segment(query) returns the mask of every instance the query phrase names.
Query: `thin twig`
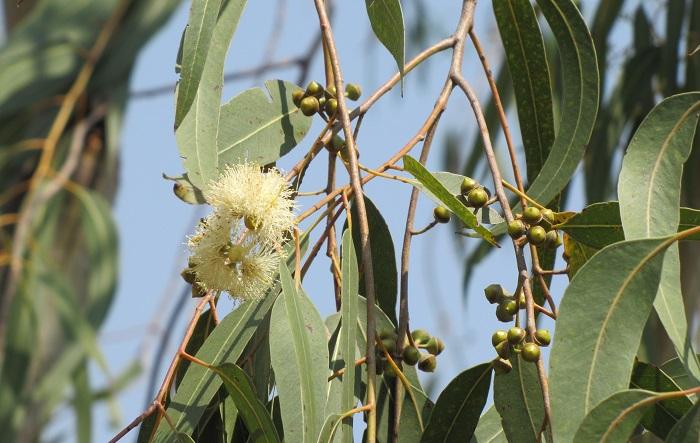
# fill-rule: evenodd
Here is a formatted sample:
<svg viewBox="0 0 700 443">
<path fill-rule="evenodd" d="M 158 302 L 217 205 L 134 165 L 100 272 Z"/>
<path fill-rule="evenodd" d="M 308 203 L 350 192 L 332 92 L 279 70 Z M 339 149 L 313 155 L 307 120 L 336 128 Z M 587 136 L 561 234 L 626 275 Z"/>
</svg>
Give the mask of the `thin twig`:
<svg viewBox="0 0 700 443">
<path fill-rule="evenodd" d="M 338 114 L 344 132 L 348 155 L 351 183 L 355 196 L 360 236 L 360 243 L 367 304 L 367 397 L 366 404 L 375 404 L 376 379 L 375 344 L 376 320 L 374 315 L 375 295 L 374 280 L 368 222 L 358 165 L 357 154 L 354 138 L 345 98 L 342 93 L 338 93 Z M 314 0 L 319 19 L 320 26 L 332 66 L 336 90 L 340 92 L 344 90 L 343 76 L 338 57 L 331 27 L 323 0 Z M 372 407 L 368 412 L 367 423 L 367 443 L 375 443 L 377 430 L 376 415 L 376 407 Z"/>
</svg>

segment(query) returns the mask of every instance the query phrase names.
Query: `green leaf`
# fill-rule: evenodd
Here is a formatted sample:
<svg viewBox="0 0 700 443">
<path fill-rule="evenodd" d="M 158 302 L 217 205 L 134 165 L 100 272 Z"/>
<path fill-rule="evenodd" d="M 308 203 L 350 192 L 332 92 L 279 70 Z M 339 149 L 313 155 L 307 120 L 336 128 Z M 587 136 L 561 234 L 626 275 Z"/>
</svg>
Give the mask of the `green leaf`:
<svg viewBox="0 0 700 443">
<path fill-rule="evenodd" d="M 644 427 L 662 439 L 665 439 L 670 430 L 678 421 L 692 406 L 692 402 L 686 397 L 679 397 L 658 402 L 643 416 L 641 423 Z M 633 371 L 630 383 L 630 389 L 640 389 L 657 392 L 674 392 L 682 390 L 671 378 L 660 369 L 651 364 L 642 362 L 636 362 Z"/>
<path fill-rule="evenodd" d="M 355 407 L 355 375 L 354 366 L 356 358 L 356 340 L 357 330 L 359 275 L 357 259 L 350 231 L 344 231 L 342 239 L 342 257 L 341 270 L 342 274 L 341 303 L 342 326 L 340 333 L 341 348 L 346 370 L 342 377 L 342 386 L 341 411 L 346 412 Z M 352 417 L 349 417 L 342 422 L 342 442 L 353 443 L 353 436 Z"/>
<path fill-rule="evenodd" d="M 644 120 L 633 137 L 623 159 L 618 186 L 618 193 L 620 200 L 620 213 L 626 238 L 632 239 L 653 237 L 672 234 L 678 231 L 681 184 L 684 164 L 690 154 L 700 109 L 700 93 L 687 93 L 668 98 L 655 107 Z M 680 259 L 677 246 L 673 246 L 666 256 L 661 282 L 654 304 L 657 313 L 677 353 L 684 360 L 690 374 L 700 382 L 700 364 L 693 350 L 689 334 L 680 282 Z"/>
<path fill-rule="evenodd" d="M 280 277 L 282 292 L 272 311 L 270 334 L 270 349 L 277 390 L 279 395 L 286 441 L 309 442 L 316 442 L 325 418 L 324 411 L 328 371 L 328 354 L 325 325 L 310 299 L 306 296 L 301 288 L 297 289 L 289 271 L 284 263 L 280 263 Z"/>
<path fill-rule="evenodd" d="M 180 176 L 169 176 L 163 173 L 162 175 L 164 179 L 169 180 L 174 182 L 173 189 L 174 194 L 181 200 L 190 204 L 205 204 L 206 200 L 201 190 L 194 185 L 189 179 L 186 173 Z"/>
<path fill-rule="evenodd" d="M 221 0 L 194 0 L 189 23 L 184 36 L 182 77 L 178 90 L 176 117 L 176 139 L 188 178 L 195 187 L 205 190 L 210 181 L 218 177 L 218 160 L 217 145 L 223 84 L 223 73 L 226 55 L 241 15 L 246 4 L 246 0 L 235 0 L 227 1 L 222 10 L 220 19 L 216 21 Z M 202 46 L 196 49 L 206 51 L 202 55 L 190 53 L 188 58 L 188 45 L 199 44 L 199 41 L 193 43 L 192 33 L 196 31 L 190 26 L 199 18 L 203 19 L 207 28 L 198 30 Z M 206 23 L 208 17 L 198 17 L 196 13 L 209 13 L 215 8 L 213 22 Z M 201 66 L 193 68 L 190 63 L 201 63 Z"/>
<path fill-rule="evenodd" d="M 192 0 L 189 17 L 182 44 L 181 72 L 177 95 L 175 118 L 175 128 L 178 128 L 193 104 L 205 69 L 205 65 L 208 58 L 221 6 L 223 0 Z"/>
<path fill-rule="evenodd" d="M 402 403 L 398 441 L 402 443 L 420 443 L 423 426 L 428 420 L 434 405 L 422 390 L 415 386 L 411 388 L 418 407 L 418 413 L 407 392 L 404 391 L 404 397 Z M 377 433 L 379 441 L 391 441 L 390 425 L 393 421 L 394 403 L 393 387 L 397 380 L 395 377 L 385 377 L 379 377 L 380 382 L 377 397 Z M 410 382 L 417 379 L 417 372 L 414 366 L 404 365 L 403 370 L 404 374 Z"/>
<path fill-rule="evenodd" d="M 666 443 L 695 443 L 700 441 L 700 402 L 696 402 L 692 409 L 676 424 L 669 434 Z"/>
<path fill-rule="evenodd" d="M 403 157 L 405 170 L 410 173 L 428 190 L 435 196 L 467 226 L 475 231 L 485 240 L 493 245 L 497 245 L 496 241 L 489 230 L 479 225 L 475 215 L 461 202 L 452 194 L 421 164 L 410 156 L 407 155 Z"/>
<path fill-rule="evenodd" d="M 73 407 L 75 411 L 76 419 L 76 433 L 78 443 L 90 443 L 92 432 L 92 399 L 90 382 L 87 361 L 84 361 L 76 370 L 73 376 Z"/>
<path fill-rule="evenodd" d="M 365 0 L 365 4 L 372 29 L 379 41 L 384 45 L 394 58 L 402 79 L 404 74 L 405 50 L 405 43 L 404 20 L 400 0 Z"/>
<path fill-rule="evenodd" d="M 609 443 L 624 443 L 628 441 L 645 412 L 653 403 L 649 401 L 657 395 L 653 392 L 642 390 L 629 390 L 616 393 L 603 401 L 590 411 L 581 424 L 574 438 L 574 443 L 604 442 Z"/>
<path fill-rule="evenodd" d="M 375 285 L 376 303 L 389 317 L 393 323 L 397 325 L 396 314 L 397 294 L 398 290 L 397 283 L 397 267 L 393 240 L 387 224 L 382 214 L 369 197 L 365 195 L 364 198 L 371 243 L 372 262 Z M 353 200 L 351 211 L 353 222 L 352 235 L 355 251 L 361 251 L 361 246 L 357 207 Z M 360 271 L 359 284 L 359 294 L 366 294 L 364 276 Z"/>
<path fill-rule="evenodd" d="M 563 237 L 564 250 L 563 257 L 567 264 L 569 269 L 568 274 L 570 281 L 585 263 L 599 251 L 598 249 L 592 248 L 584 244 L 579 242 L 567 234 L 566 233 Z"/>
<path fill-rule="evenodd" d="M 487 398 L 491 380 L 492 368 L 491 363 L 485 363 L 466 370 L 455 377 L 445 388 L 439 396 L 421 440 L 422 443 L 445 442 L 462 442 L 470 440 L 476 428 Z"/>
<path fill-rule="evenodd" d="M 351 416 L 347 417 L 343 414 L 330 414 L 326 419 L 322 427 L 318 438 L 317 443 L 332 443 L 334 435 L 342 419 L 343 420 L 346 418 L 351 418 Z"/>
<path fill-rule="evenodd" d="M 555 137 L 550 76 L 543 39 L 535 12 L 529 0 L 493 0 L 493 8 L 511 75 L 517 106 L 521 133 L 526 160 L 528 181 L 532 181 L 538 175 L 548 156 Z"/>
<path fill-rule="evenodd" d="M 659 284 L 665 251 L 672 243 L 668 238 L 619 242 L 604 248 L 585 263 L 571 281 L 565 292 L 559 308 L 556 336 L 550 355 L 550 392 L 553 415 L 553 437 L 556 442 L 571 441 L 578 426 L 588 412 L 599 402 L 616 392 L 627 388 L 632 371 L 634 359 Z"/>
<path fill-rule="evenodd" d="M 550 153 L 537 177 L 529 186 L 527 193 L 533 199 L 545 205 L 554 199 L 566 185 L 575 171 L 584 153 L 594 125 L 598 108 L 599 80 L 595 49 L 590 35 L 585 23 L 573 1 L 569 0 L 537 0 L 539 5 L 556 38 L 561 58 L 563 97 L 557 135 L 551 148 Z"/>
<path fill-rule="evenodd" d="M 267 93 L 261 88 L 248 89 L 236 96 L 223 106 L 220 111 L 217 147 L 220 167 L 232 163 L 239 163 L 245 161 L 254 162 L 262 165 L 274 162 L 287 153 L 301 141 L 309 130 L 312 119 L 303 115 L 297 106 L 293 103 L 292 92 L 299 88 L 294 84 L 280 80 L 270 80 L 265 82 Z"/>
<path fill-rule="evenodd" d="M 491 406 L 480 418 L 478 424 L 470 441 L 470 443 L 508 443 L 508 441 L 503 430 L 501 423 L 501 418 L 495 406 Z"/>
<path fill-rule="evenodd" d="M 533 442 L 538 440 L 544 417 L 544 410 L 541 387 L 535 364 L 524 362 L 517 353 L 511 360 L 513 370 L 507 374 L 496 374 L 494 382 L 494 404 L 502 420 L 502 425 L 509 442 Z"/>
<path fill-rule="evenodd" d="M 694 388 L 697 384 L 688 374 L 682 360 L 678 357 L 674 357 L 661 365 L 659 369 L 669 376 L 673 381 L 676 384 L 684 390 Z M 698 358 L 700 358 L 699 354 Z"/>
<path fill-rule="evenodd" d="M 223 319 L 212 332 L 195 356 L 201 360 L 214 365 L 219 365 L 226 362 L 235 363 L 239 358 L 255 331 L 275 302 L 279 291 L 279 286 L 271 290 L 263 299 L 244 303 Z M 192 365 L 185 375 L 170 403 L 167 412 L 177 430 L 188 434 L 193 431 L 212 398 L 222 384 L 216 375 L 199 365 Z M 173 441 L 169 425 L 161 421 L 154 439 L 155 442 Z"/>
<path fill-rule="evenodd" d="M 252 382 L 243 370 L 235 364 L 229 363 L 225 363 L 219 366 L 210 368 L 220 376 L 228 393 L 233 399 L 239 414 L 242 418 L 254 442 L 279 442 L 280 440 L 271 417 L 264 404 L 258 399 Z"/>
<path fill-rule="evenodd" d="M 610 244 L 624 240 L 624 234 L 617 201 L 595 203 L 585 207 L 581 212 L 576 214 L 557 226 L 577 241 L 593 248 L 600 249 Z M 700 210 L 687 208 L 680 208 L 680 221 L 678 225 L 678 232 L 686 230 L 700 225 Z M 700 233 L 686 238 L 686 240 L 700 240 Z"/>
</svg>

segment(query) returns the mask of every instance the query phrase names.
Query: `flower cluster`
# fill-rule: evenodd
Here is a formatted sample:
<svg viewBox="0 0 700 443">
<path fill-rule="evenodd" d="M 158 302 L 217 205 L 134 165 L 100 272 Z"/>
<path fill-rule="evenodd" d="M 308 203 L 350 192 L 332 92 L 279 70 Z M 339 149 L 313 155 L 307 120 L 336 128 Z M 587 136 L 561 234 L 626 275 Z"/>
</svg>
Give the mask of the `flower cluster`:
<svg viewBox="0 0 700 443">
<path fill-rule="evenodd" d="M 189 238 L 188 246 L 191 252 L 190 267 L 194 282 L 200 290 L 228 292 L 234 299 L 245 300 L 260 298 L 273 283 L 281 252 L 280 245 L 294 224 L 294 202 L 285 180 L 278 170 L 272 169 L 263 172 L 256 164 L 239 164 L 226 167 L 217 181 L 213 181 L 205 193 L 207 200 L 215 210 L 209 216 L 201 220 L 194 235 Z"/>
</svg>

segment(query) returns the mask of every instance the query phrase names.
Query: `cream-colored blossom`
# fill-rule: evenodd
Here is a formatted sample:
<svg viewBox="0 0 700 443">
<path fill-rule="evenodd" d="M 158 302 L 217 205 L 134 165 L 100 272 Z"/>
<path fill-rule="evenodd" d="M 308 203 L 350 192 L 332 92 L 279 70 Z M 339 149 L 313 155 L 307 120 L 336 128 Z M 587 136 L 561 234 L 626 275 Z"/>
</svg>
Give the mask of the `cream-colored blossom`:
<svg viewBox="0 0 700 443">
<path fill-rule="evenodd" d="M 228 292 L 232 298 L 245 301 L 262 297 L 274 282 L 280 255 L 270 243 L 260 238 L 255 231 L 250 231 L 246 229 L 239 218 L 232 217 L 228 214 L 216 211 L 200 222 L 194 235 L 189 238 L 188 246 L 191 251 L 190 264 L 196 275 L 197 282 L 207 290 Z"/>
<path fill-rule="evenodd" d="M 211 182 L 206 194 L 207 200 L 219 213 L 244 220 L 246 225 L 272 244 L 277 245 L 281 244 L 287 232 L 291 230 L 294 224 L 294 202 L 291 198 L 292 192 L 288 187 L 285 179 L 277 169 L 273 168 L 263 172 L 257 164 L 246 164 L 228 165 L 221 174 L 218 180 Z"/>
</svg>

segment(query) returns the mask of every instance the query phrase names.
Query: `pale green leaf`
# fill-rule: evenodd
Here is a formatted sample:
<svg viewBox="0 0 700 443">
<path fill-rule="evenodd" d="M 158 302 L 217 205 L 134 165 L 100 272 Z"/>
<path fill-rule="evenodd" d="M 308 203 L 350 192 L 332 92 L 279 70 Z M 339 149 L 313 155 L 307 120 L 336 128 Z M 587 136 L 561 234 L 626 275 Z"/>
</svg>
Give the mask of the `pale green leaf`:
<svg viewBox="0 0 700 443">
<path fill-rule="evenodd" d="M 403 77 L 405 56 L 405 36 L 403 15 L 400 0 L 365 0 L 365 4 L 372 29 L 377 38 L 387 49 L 392 55 L 395 60 L 401 76 Z"/>
<path fill-rule="evenodd" d="M 293 103 L 292 92 L 299 88 L 291 83 L 279 80 L 265 81 L 267 92 L 260 88 L 252 88 L 241 93 L 222 106 L 220 113 L 217 147 L 220 168 L 229 163 L 254 162 L 262 165 L 274 162 L 287 153 L 301 141 L 309 130 L 312 119 L 303 115 L 297 106 Z"/>
<path fill-rule="evenodd" d="M 354 366 L 356 358 L 356 341 L 357 329 L 359 276 L 357 259 L 351 233 L 345 230 L 342 239 L 342 258 L 341 269 L 342 275 L 341 298 L 341 310 L 342 320 L 340 334 L 341 348 L 346 370 L 342 377 L 342 387 L 341 410 L 347 412 L 355 407 L 355 375 Z M 342 422 L 342 442 L 353 443 L 353 434 L 352 417 L 349 417 Z"/>
<path fill-rule="evenodd" d="M 495 406 L 491 406 L 480 418 L 476 429 L 469 443 L 507 443 L 508 441 L 503 430 L 501 422 L 501 418 Z"/>
<path fill-rule="evenodd" d="M 669 434 L 666 443 L 697 443 L 700 439 L 700 400 L 693 407 L 674 427 Z"/>
<path fill-rule="evenodd" d="M 645 412 L 653 403 L 648 400 L 655 398 L 655 393 L 644 390 L 629 390 L 616 393 L 604 400 L 589 412 L 581 424 L 574 438 L 574 443 L 587 443 L 591 442 L 608 443 L 624 443 L 628 441 Z"/>
<path fill-rule="evenodd" d="M 502 425 L 509 442 L 533 442 L 538 440 L 544 417 L 544 410 L 541 387 L 538 377 L 536 366 L 531 363 L 525 362 L 516 354 L 510 359 L 513 368 L 508 374 L 496 374 L 494 382 L 494 404 L 502 420 Z"/>
</svg>

